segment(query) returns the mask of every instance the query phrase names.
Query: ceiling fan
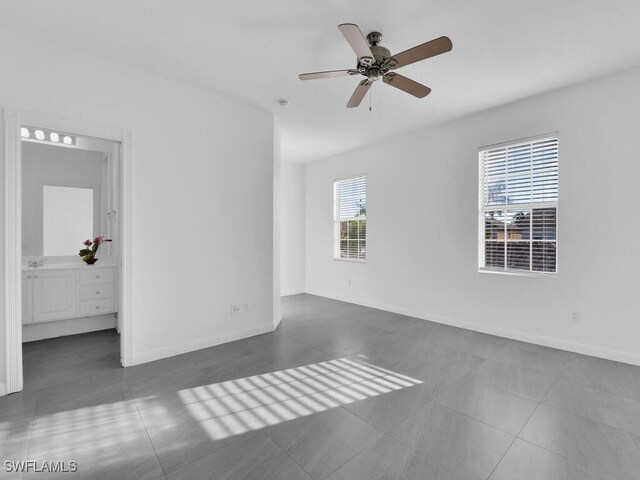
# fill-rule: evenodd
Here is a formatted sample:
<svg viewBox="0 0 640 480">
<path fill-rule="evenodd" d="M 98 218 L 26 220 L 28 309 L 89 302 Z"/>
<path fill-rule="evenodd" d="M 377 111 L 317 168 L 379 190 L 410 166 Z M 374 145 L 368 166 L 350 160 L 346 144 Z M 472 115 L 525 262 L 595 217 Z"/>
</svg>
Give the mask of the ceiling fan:
<svg viewBox="0 0 640 480">
<path fill-rule="evenodd" d="M 381 79 L 385 83 L 413 95 L 418 98 L 423 98 L 431 92 L 430 88 L 392 71 L 399 68 L 438 55 L 451 51 L 453 46 L 451 40 L 445 36 L 430 41 L 392 56 L 390 51 L 379 44 L 382 38 L 382 34 L 378 32 L 372 32 L 367 35 L 366 39 L 357 25 L 349 23 L 338 25 L 338 28 L 357 55 L 357 64 L 355 69 L 337 70 L 299 74 L 300 80 L 308 80 L 359 75 L 363 75 L 367 79 L 360 81 L 347 105 L 348 108 L 357 107 L 361 102 L 375 81 Z"/>
</svg>

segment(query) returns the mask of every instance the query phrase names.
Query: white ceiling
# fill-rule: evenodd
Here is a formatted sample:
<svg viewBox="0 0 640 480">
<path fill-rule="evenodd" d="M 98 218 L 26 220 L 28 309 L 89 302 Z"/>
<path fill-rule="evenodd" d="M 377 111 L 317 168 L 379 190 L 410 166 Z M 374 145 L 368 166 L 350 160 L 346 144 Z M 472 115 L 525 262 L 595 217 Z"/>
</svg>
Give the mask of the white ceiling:
<svg viewBox="0 0 640 480">
<path fill-rule="evenodd" d="M 321 0 L 253 0 L 235 1 L 203 0 L 0 0 L 0 26 L 42 39 L 231 96 L 274 112 L 281 123 L 283 159 L 304 162 L 337 154 L 402 133 L 640 64 L 640 0 L 429 0 Z M 373 112 L 368 111 L 368 97 L 357 110 L 344 107 L 360 78 L 352 77 L 302 82 L 297 79 L 298 73 L 354 67 L 356 57 L 337 29 L 338 23 L 357 22 L 365 35 L 374 29 L 384 33 L 382 44 L 395 53 L 442 35 L 450 36 L 454 45 L 453 52 L 402 68 L 399 72 L 434 89 L 430 95 L 421 101 L 379 82 L 373 87 Z M 277 99 L 286 98 L 291 103 L 287 109 L 279 109 Z"/>
</svg>

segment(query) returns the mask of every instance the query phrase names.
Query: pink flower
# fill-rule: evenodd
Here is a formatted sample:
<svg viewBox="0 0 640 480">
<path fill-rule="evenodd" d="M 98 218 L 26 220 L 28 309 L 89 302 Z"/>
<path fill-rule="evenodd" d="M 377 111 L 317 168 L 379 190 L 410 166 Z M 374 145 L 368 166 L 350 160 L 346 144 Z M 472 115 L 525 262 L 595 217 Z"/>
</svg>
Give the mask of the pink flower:
<svg viewBox="0 0 640 480">
<path fill-rule="evenodd" d="M 92 242 L 89 238 L 88 241 L 87 239 L 84 243 L 84 245 L 88 247 L 91 246 Z"/>
</svg>

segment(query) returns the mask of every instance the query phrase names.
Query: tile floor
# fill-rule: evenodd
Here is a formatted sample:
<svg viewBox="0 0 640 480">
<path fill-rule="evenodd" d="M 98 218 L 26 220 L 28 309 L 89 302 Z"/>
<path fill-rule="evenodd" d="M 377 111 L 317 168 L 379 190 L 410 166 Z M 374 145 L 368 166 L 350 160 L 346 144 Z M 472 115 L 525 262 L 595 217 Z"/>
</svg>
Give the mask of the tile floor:
<svg viewBox="0 0 640 480">
<path fill-rule="evenodd" d="M 284 320 L 276 332 L 126 369 L 118 368 L 118 337 L 113 330 L 24 344 L 25 391 L 0 398 L 0 460 L 77 461 L 78 473 L 9 473 L 0 468 L 0 478 L 50 478 L 271 480 L 322 479 L 545 480 L 640 479 L 640 368 L 495 337 L 308 295 L 283 298 Z"/>
</svg>

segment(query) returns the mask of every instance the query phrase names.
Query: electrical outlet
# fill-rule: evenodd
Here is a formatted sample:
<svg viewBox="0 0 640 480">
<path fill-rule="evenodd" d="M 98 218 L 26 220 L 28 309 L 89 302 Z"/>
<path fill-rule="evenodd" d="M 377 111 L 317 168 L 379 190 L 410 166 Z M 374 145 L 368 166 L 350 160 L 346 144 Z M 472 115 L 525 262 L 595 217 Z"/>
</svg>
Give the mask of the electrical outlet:
<svg viewBox="0 0 640 480">
<path fill-rule="evenodd" d="M 232 305 L 231 308 L 231 314 L 232 316 L 239 315 L 241 311 L 241 306 L 239 305 Z"/>
<path fill-rule="evenodd" d="M 244 303 L 243 306 L 243 311 L 244 313 L 248 313 L 249 311 L 249 305 L 248 303 Z"/>
<path fill-rule="evenodd" d="M 579 311 L 572 311 L 571 314 L 571 323 L 577 324 L 580 323 Z"/>
</svg>

